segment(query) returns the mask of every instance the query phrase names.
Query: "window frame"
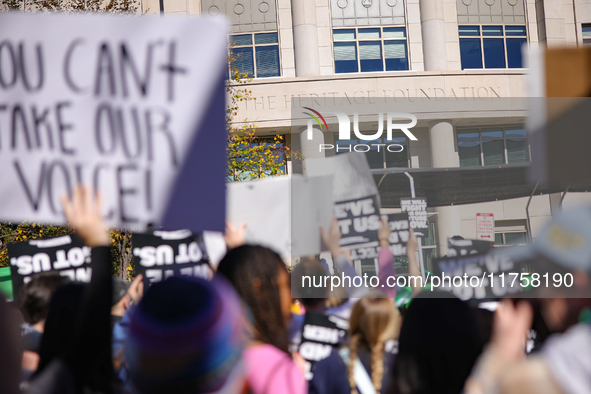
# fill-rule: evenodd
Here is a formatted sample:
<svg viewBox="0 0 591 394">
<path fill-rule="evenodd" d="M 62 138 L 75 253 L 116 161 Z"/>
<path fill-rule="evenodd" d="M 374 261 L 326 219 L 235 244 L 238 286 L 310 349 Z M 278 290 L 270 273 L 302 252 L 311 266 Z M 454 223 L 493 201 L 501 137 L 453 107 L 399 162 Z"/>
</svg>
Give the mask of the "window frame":
<svg viewBox="0 0 591 394">
<path fill-rule="evenodd" d="M 518 138 L 519 137 L 507 137 L 506 133 L 506 129 L 521 128 L 525 131 L 525 125 L 509 125 L 505 126 L 463 127 L 456 128 L 456 146 L 458 150 L 459 167 L 474 167 L 476 166 L 462 166 L 460 154 L 460 142 L 466 142 L 477 141 L 479 142 L 480 156 L 480 162 L 481 163 L 475 167 L 505 165 L 510 164 L 526 163 L 531 161 L 531 149 L 528 137 L 526 132 L 525 140 L 527 141 L 527 160 L 516 163 L 508 163 L 509 158 L 507 148 L 507 140 Z M 484 159 L 484 150 L 483 141 L 498 141 L 503 140 L 503 149 L 504 161 L 500 164 L 485 164 Z M 461 130 L 478 130 L 478 138 L 472 138 L 460 139 L 459 137 Z M 502 132 L 502 137 L 482 137 L 483 130 L 495 129 L 500 128 Z"/>
<path fill-rule="evenodd" d="M 397 154 L 394 152 L 386 152 L 386 147 L 381 147 L 382 157 L 382 161 L 383 167 L 377 168 L 372 168 L 370 165 L 370 170 L 377 170 L 395 168 L 411 168 L 410 142 L 407 136 L 402 132 L 392 132 L 392 138 L 405 138 L 404 146 L 405 146 L 407 166 L 405 167 L 387 167 L 386 153 Z M 337 151 L 337 146 L 342 145 L 348 145 L 359 144 L 370 145 L 375 143 L 379 140 L 377 143 L 384 144 L 388 144 L 387 139 L 381 137 L 375 140 L 362 140 L 358 138 L 347 140 L 339 140 L 337 135 L 335 135 L 335 156 L 339 154 L 349 153 L 349 150 Z M 364 131 L 359 131 L 366 136 L 376 132 Z M 396 140 L 391 140 L 390 144 L 396 144 Z M 367 152 L 357 152 L 360 153 L 369 153 L 371 150 Z"/>
<path fill-rule="evenodd" d="M 254 75 L 248 78 L 276 78 L 282 76 L 281 57 L 281 51 L 279 31 L 277 30 L 270 31 L 248 32 L 231 34 L 228 36 L 229 40 L 229 51 L 231 55 L 233 49 L 248 48 L 252 48 L 253 56 L 253 65 Z M 259 77 L 257 67 L 257 47 L 270 47 L 272 46 L 277 46 L 278 62 L 278 67 L 279 75 L 266 77 Z M 256 35 L 263 34 L 268 34 L 273 33 L 277 34 L 277 42 L 275 43 L 256 44 Z M 234 45 L 232 39 L 235 36 L 242 36 L 245 35 L 251 35 L 251 45 Z M 230 76 L 233 68 L 231 64 L 229 65 L 230 71 Z"/>
<path fill-rule="evenodd" d="M 411 65 L 408 37 L 408 29 L 406 25 L 370 26 L 346 26 L 332 27 L 331 32 L 332 35 L 333 63 L 334 74 L 360 73 L 375 72 L 386 72 L 409 71 Z M 360 45 L 360 42 L 376 42 L 376 40 L 380 42 L 382 69 L 381 71 L 361 71 Z M 357 71 L 345 72 L 336 72 L 335 43 L 350 43 L 355 41 L 355 50 L 357 65 Z M 405 51 L 407 67 L 405 70 L 386 70 L 385 45 L 386 41 L 399 41 L 405 43 Z M 404 28 L 404 38 L 384 38 L 384 30 L 389 28 Z M 334 32 L 340 30 L 354 30 L 355 34 L 355 38 L 346 40 L 336 40 Z M 379 29 L 380 36 L 377 38 L 359 38 L 359 29 Z"/>
<path fill-rule="evenodd" d="M 507 39 L 516 38 L 525 38 L 525 42 L 529 45 L 529 32 L 527 24 L 492 24 L 494 23 L 486 24 L 474 24 L 469 23 L 465 24 L 458 24 L 458 34 L 460 50 L 460 61 L 462 70 L 499 69 L 510 69 L 509 64 L 509 60 L 507 46 Z M 498 38 L 503 40 L 504 59 L 505 68 L 500 68 L 486 67 L 486 63 L 484 45 L 484 39 Z M 461 57 L 461 47 L 462 39 L 478 39 L 480 42 L 480 53 L 482 68 L 464 68 Z M 483 35 L 483 27 L 487 27 L 489 26 L 500 26 L 502 29 L 502 35 Z M 516 27 L 525 27 L 525 35 L 506 35 L 506 28 L 511 26 Z M 463 27 L 478 27 L 478 35 L 461 35 L 460 28 Z M 523 58 L 522 60 L 522 69 L 523 67 Z M 518 68 L 510 68 L 513 69 L 520 69 Z"/>
<path fill-rule="evenodd" d="M 582 23 L 581 28 L 581 42 L 583 47 L 586 47 L 591 46 L 591 23 Z M 585 29 L 588 29 L 589 35 L 588 37 L 585 37 Z"/>
</svg>

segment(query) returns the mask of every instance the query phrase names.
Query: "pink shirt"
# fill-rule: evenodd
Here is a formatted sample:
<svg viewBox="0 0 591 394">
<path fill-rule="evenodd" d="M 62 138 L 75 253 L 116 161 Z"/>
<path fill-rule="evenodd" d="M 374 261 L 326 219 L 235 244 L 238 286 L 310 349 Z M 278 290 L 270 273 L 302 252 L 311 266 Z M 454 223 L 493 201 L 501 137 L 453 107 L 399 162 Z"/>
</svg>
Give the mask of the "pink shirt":
<svg viewBox="0 0 591 394">
<path fill-rule="evenodd" d="M 247 370 L 249 386 L 253 394 L 307 394 L 307 385 L 303 374 L 293 361 L 290 356 L 273 346 L 268 344 L 264 344 L 247 348 L 243 353 L 243 357 L 245 361 Z"/>
</svg>

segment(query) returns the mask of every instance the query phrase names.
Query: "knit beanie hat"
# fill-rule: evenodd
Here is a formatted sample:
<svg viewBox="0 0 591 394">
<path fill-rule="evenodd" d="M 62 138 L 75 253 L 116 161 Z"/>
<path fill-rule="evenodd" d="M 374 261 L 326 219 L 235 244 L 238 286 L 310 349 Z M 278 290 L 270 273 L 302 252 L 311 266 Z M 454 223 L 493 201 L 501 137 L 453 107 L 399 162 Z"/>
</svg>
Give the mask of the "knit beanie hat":
<svg viewBox="0 0 591 394">
<path fill-rule="evenodd" d="M 134 386 L 139 392 L 147 394 L 158 393 L 204 393 L 227 392 L 225 388 L 239 384 L 244 377 L 241 359 L 242 351 L 249 340 L 246 330 L 247 321 L 240 300 L 232 288 L 221 278 L 217 278 L 212 281 L 186 277 L 171 277 L 162 282 L 154 284 L 149 288 L 131 318 L 129 335 L 125 348 L 125 360 Z"/>
</svg>

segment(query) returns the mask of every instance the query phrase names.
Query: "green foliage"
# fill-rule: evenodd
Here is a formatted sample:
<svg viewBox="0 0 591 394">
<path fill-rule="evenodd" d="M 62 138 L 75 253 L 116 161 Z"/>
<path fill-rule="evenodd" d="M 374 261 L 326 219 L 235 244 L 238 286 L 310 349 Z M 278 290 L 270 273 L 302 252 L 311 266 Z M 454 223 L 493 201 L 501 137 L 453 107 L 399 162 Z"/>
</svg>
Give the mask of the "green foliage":
<svg viewBox="0 0 591 394">
<path fill-rule="evenodd" d="M 28 12 L 50 12 L 55 11 L 66 12 L 96 12 L 123 13 L 135 13 L 139 7 L 139 0 L 0 0 L 0 11 L 13 10 L 18 10 Z"/>
<path fill-rule="evenodd" d="M 55 237 L 72 233 L 72 229 L 66 226 L 55 226 L 45 225 L 45 226 L 33 223 L 24 222 L 19 224 L 9 223 L 0 223 L 0 267 L 5 267 L 9 266 L 9 258 L 7 250 L 7 245 L 13 243 L 42 238 Z"/>
</svg>

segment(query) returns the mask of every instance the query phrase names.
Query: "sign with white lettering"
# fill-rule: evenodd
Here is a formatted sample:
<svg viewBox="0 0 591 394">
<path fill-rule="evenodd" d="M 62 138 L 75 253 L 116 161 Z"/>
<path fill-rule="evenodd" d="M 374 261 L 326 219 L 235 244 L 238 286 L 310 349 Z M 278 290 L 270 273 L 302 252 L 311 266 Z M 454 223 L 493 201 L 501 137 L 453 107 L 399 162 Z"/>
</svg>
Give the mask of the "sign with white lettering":
<svg viewBox="0 0 591 394">
<path fill-rule="evenodd" d="M 91 264 L 91 248 L 84 245 L 77 236 L 72 234 L 58 237 L 26 241 L 7 245 L 10 262 L 14 298 L 17 298 L 21 287 L 30 281 L 32 276 L 39 273 L 56 272 L 73 280 L 86 283 L 90 282 L 92 271 Z"/>
<path fill-rule="evenodd" d="M 133 228 L 156 224 L 177 228 L 188 225 L 194 230 L 224 230 L 225 120 L 224 84 L 227 40 L 225 23 L 220 19 L 144 18 L 83 14 L 33 14 L 1 13 L 0 21 L 0 165 L 3 169 L 0 179 L 0 219 L 15 222 L 26 220 L 49 223 L 65 223 L 58 198 L 79 183 L 89 185 L 101 192 L 104 198 L 103 211 L 107 224 Z"/>
<path fill-rule="evenodd" d="M 408 212 L 409 225 L 414 231 L 417 237 L 426 235 L 426 231 L 428 228 L 427 205 L 427 199 L 424 197 L 419 197 L 415 198 L 400 198 L 400 206 L 403 212 Z"/>
<path fill-rule="evenodd" d="M 377 196 L 370 196 L 354 200 L 335 203 L 334 208 L 335 215 L 339 224 L 342 236 L 340 240 L 340 245 L 346 249 L 370 247 L 377 247 L 378 239 L 377 231 L 380 226 L 380 216 Z"/>
<path fill-rule="evenodd" d="M 335 316 L 329 316 L 317 313 L 307 312 L 305 316 L 302 332 L 302 339 L 299 350 L 300 355 L 307 361 L 306 366 L 306 380 L 312 380 L 314 369 L 314 364 L 326 358 L 331 354 L 332 350 L 341 344 L 346 338 L 347 331 L 349 327 L 348 321 Z"/>
<path fill-rule="evenodd" d="M 394 256 L 406 256 L 406 245 L 409 235 L 409 222 L 407 213 L 402 213 L 400 214 L 396 214 L 384 215 L 383 218 L 387 218 L 391 232 L 389 238 L 390 247 L 389 248 Z M 351 250 L 351 259 L 354 260 L 377 258 L 379 254 L 380 246 L 375 246 L 371 247 L 359 248 Z"/>
<path fill-rule="evenodd" d="M 209 279 L 213 272 L 210 265 L 209 258 L 205 245 L 202 234 L 193 235 L 190 230 L 180 230 L 176 231 L 155 231 L 151 234 L 133 234 L 133 253 L 135 260 L 135 274 L 143 274 L 145 286 L 162 281 L 170 276 L 188 276 Z"/>
</svg>

